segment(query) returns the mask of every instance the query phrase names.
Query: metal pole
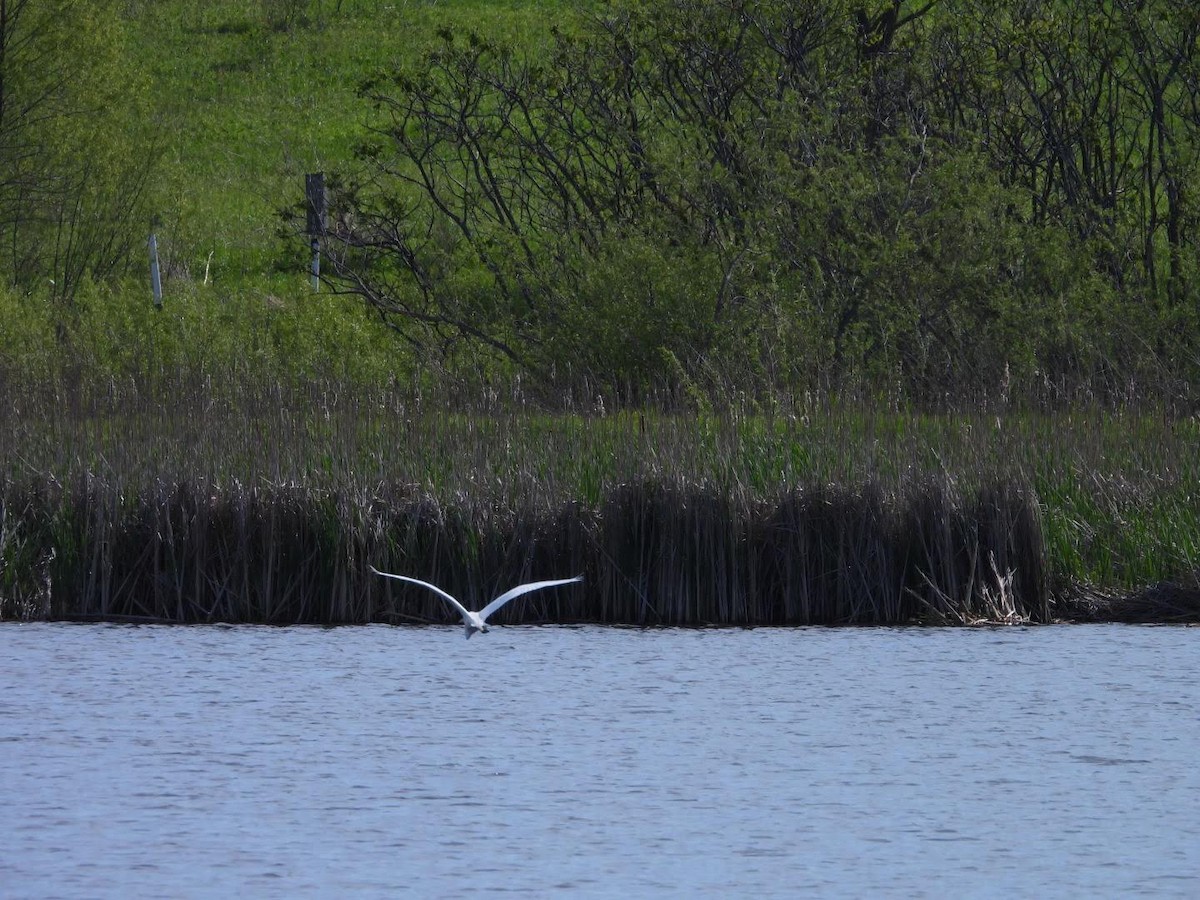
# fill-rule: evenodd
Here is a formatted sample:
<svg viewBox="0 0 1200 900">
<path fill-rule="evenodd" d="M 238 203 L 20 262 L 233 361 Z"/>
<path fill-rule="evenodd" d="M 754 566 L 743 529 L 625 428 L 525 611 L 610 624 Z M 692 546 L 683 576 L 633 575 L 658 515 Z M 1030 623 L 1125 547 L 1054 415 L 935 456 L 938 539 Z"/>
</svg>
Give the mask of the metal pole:
<svg viewBox="0 0 1200 900">
<path fill-rule="evenodd" d="M 149 237 L 149 248 L 151 283 L 155 308 L 162 308 L 162 291 L 160 271 L 157 247 L 156 234 L 152 231 Z"/>
<path fill-rule="evenodd" d="M 320 238 L 324 235 L 327 225 L 327 201 L 324 177 L 322 172 L 306 174 L 306 231 L 310 236 L 310 244 L 312 253 L 311 280 L 313 291 L 319 291 L 320 251 Z"/>
</svg>

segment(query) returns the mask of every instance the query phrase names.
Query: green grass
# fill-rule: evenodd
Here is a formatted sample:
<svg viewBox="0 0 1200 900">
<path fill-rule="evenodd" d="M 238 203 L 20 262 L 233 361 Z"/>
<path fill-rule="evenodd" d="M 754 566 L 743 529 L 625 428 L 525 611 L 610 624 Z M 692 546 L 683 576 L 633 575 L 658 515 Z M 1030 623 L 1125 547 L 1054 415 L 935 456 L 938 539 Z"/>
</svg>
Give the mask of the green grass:
<svg viewBox="0 0 1200 900">
<path fill-rule="evenodd" d="M 262 0 L 215 0 L 201 4 L 170 0 L 139 5 L 130 20 L 138 53 L 149 73 L 163 112 L 162 157 L 154 190 L 162 226 L 162 256 L 173 278 L 200 280 L 206 268 L 217 283 L 234 284 L 270 273 L 288 252 L 277 237 L 279 211 L 303 199 L 303 174 L 316 171 L 354 171 L 353 153 L 370 110 L 355 97 L 359 83 L 374 72 L 401 66 L 436 40 L 439 29 L 473 30 L 520 44 L 544 37 L 551 23 L 562 24 L 567 4 L 556 2 L 466 2 L 377 2 L 370 0 L 298 3 L 309 12 L 288 29 L 275 28 Z M 272 290 L 303 281 L 302 273 L 277 276 Z"/>
<path fill-rule="evenodd" d="M 355 97 L 359 81 L 376 71 L 402 66 L 437 40 L 439 29 L 478 30 L 518 43 L 542 40 L 551 24 L 563 24 L 568 4 L 541 2 L 394 2 L 317 0 L 295 4 L 308 12 L 287 29 L 274 27 L 269 11 L 290 4 L 263 0 L 214 0 L 200 4 L 170 0 L 127 4 L 128 42 L 151 86 L 159 158 L 149 187 L 166 299 L 161 311 L 152 308 L 147 266 L 139 252 L 125 279 L 102 285 L 86 282 L 69 305 L 49 300 L 50 284 L 34 289 L 0 287 L 0 375 L 26 384 L 53 383 L 64 378 L 102 381 L 155 378 L 164 373 L 255 380 L 325 378 L 374 385 L 441 379 L 441 372 L 423 372 L 413 354 L 356 299 L 314 295 L 308 283 L 306 242 L 283 229 L 279 213 L 301 201 L 306 172 L 354 172 L 354 145 L 361 140 L 369 109 Z"/>
</svg>

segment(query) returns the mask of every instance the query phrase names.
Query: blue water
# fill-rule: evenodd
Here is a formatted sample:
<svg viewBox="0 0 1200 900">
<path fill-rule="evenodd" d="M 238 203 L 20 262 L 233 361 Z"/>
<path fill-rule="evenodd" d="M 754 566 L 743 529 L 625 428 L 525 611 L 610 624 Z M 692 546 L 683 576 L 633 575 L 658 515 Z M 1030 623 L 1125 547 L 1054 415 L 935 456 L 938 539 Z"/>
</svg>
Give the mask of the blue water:
<svg viewBox="0 0 1200 900">
<path fill-rule="evenodd" d="M 1075 626 L 982 630 L 874 629 L 652 630 L 540 627 L 499 628 L 465 642 L 460 628 L 311 628 L 36 625 L 0 625 L 0 894 L 4 897 L 451 896 L 497 892 L 608 897 L 655 896 L 1200 896 L 1200 629 Z"/>
</svg>

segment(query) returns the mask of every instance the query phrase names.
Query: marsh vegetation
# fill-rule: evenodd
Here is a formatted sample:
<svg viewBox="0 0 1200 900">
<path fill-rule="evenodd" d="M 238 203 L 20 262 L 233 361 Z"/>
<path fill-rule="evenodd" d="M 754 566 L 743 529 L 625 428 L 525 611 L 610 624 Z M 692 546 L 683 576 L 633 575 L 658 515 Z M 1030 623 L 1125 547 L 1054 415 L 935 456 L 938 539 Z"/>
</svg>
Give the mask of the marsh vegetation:
<svg viewBox="0 0 1200 900">
<path fill-rule="evenodd" d="M 178 383 L 165 401 L 146 401 L 135 387 L 111 385 L 100 395 L 6 395 L 11 424 L 0 441 L 5 478 L 0 496 L 0 592 L 5 617 L 136 617 L 174 621 L 449 622 L 441 601 L 417 589 L 394 588 L 370 576 L 368 565 L 431 579 L 462 598 L 480 598 L 522 581 L 585 573 L 583 588 L 518 600 L 497 621 L 616 622 L 635 624 L 937 623 L 1116 617 L 1112 602 L 1158 581 L 1185 585 L 1200 556 L 1200 524 L 1194 494 L 1200 455 L 1195 423 L 1125 412 L 924 415 L 828 405 L 749 412 L 542 412 L 506 398 L 487 408 L 456 408 L 451 400 L 390 392 L 363 394 L 332 385 L 286 388 L 276 384 L 214 391 L 210 383 Z M 1196 616 L 1195 598 L 1181 588 L 1170 597 L 1145 595 L 1122 616 L 1172 620 Z"/>
<path fill-rule="evenodd" d="M 0 31 L 0 325 L 0 609 L 5 617 L 93 616 L 274 621 L 441 621 L 436 603 L 366 580 L 366 563 L 431 578 L 466 596 L 522 579 L 586 572 L 587 588 L 504 611 L 509 620 L 735 623 L 1024 620 L 1112 615 L 1194 617 L 1197 558 L 1197 200 L 1200 14 L 1178 3 L 843 2 L 479 2 L 383 4 L 370 0 L 97 1 L 80 29 L 59 0 L 16 0 Z M 297 232 L 304 173 L 322 170 L 331 184 L 323 291 L 313 295 L 304 276 L 308 239 Z M 167 303 L 150 308 L 143 245 L 150 222 L 157 231 Z"/>
</svg>

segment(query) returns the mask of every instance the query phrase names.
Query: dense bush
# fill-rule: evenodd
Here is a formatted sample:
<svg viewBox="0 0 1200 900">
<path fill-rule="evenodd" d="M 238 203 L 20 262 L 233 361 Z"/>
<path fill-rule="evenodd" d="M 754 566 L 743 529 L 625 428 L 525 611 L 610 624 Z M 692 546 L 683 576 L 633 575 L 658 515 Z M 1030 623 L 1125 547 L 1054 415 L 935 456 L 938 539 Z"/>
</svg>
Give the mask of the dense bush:
<svg viewBox="0 0 1200 900">
<path fill-rule="evenodd" d="M 48 292 L 54 299 L 69 303 L 84 282 L 122 274 L 138 239 L 144 240 L 148 213 L 143 199 L 157 152 L 148 80 L 138 58 L 127 47 L 126 21 L 116 0 L 12 0 L 0 7 L 0 285 Z"/>
<path fill-rule="evenodd" d="M 361 296 L 416 345 L 445 356 L 461 343 L 550 383 L 586 376 L 615 390 L 682 378 L 746 390 L 856 389 L 921 398 L 1001 396 L 1013 390 L 1149 391 L 1196 375 L 1195 199 L 1200 73 L 1196 52 L 1200 13 L 1173 2 L 1095 4 L 1074 0 L 1012 5 L 988 0 L 867 4 L 830 0 L 801 5 L 770 0 L 613 0 L 572 19 L 540 51 L 519 51 L 481 35 L 449 31 L 415 63 L 370 79 L 360 89 L 375 114 L 360 153 L 367 172 L 341 186 L 330 236 L 340 286 Z"/>
</svg>

